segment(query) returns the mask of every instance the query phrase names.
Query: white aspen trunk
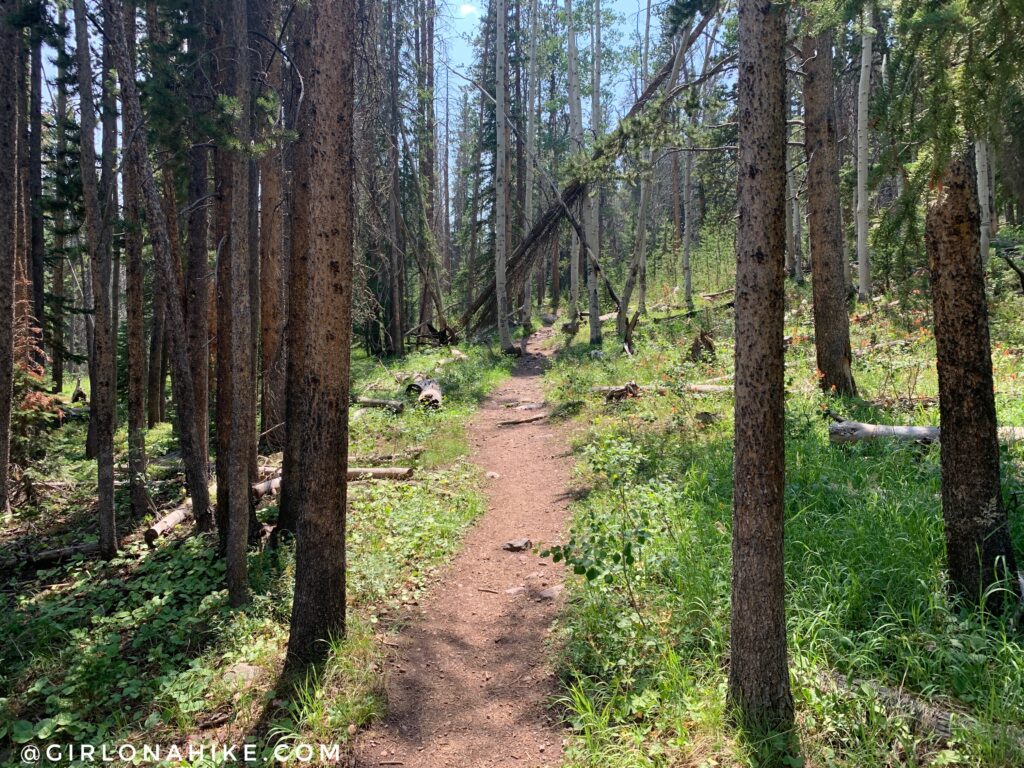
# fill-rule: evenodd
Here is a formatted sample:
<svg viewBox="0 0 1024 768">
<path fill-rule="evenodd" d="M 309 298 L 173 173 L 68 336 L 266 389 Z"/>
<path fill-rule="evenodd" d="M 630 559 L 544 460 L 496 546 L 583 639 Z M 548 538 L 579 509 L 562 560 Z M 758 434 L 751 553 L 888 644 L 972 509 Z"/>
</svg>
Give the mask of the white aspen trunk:
<svg viewBox="0 0 1024 768">
<path fill-rule="evenodd" d="M 595 141 L 601 136 L 601 103 L 600 99 L 601 77 L 601 0 L 594 0 L 592 70 L 591 128 Z M 598 279 L 593 261 L 589 258 L 585 260 L 587 277 L 590 341 L 592 345 L 600 344 L 602 340 L 598 286 Z M 595 259 L 600 260 L 600 186 L 596 185 L 587 199 L 586 232 L 587 241 Z M 644 284 L 642 280 L 641 285 L 639 303 L 643 308 Z M 641 265 L 641 275 L 643 275 L 643 265 Z"/>
<path fill-rule="evenodd" d="M 508 185 L 507 171 L 508 133 L 505 79 L 508 67 L 506 44 L 506 0 L 496 0 L 496 64 L 495 69 L 496 135 L 495 178 L 496 196 L 495 231 L 495 280 L 497 308 L 497 321 L 502 352 L 512 352 L 513 348 L 509 330 L 506 264 L 507 254 Z"/>
<path fill-rule="evenodd" d="M 868 106 L 871 82 L 873 31 L 869 26 L 870 16 L 866 11 L 863 18 L 864 30 L 862 36 L 862 46 L 858 95 L 857 120 L 857 191 L 856 216 L 858 267 L 858 299 L 864 301 L 870 300 L 871 290 L 870 266 L 868 247 L 868 210 L 867 187 L 869 138 L 868 123 Z"/>
<path fill-rule="evenodd" d="M 565 8 L 568 44 L 568 77 L 570 124 L 569 129 L 573 151 L 579 154 L 582 150 L 583 138 L 580 85 L 579 87 L 576 35 L 573 16 L 572 0 L 565 0 Z M 573 324 L 579 317 L 579 245 L 578 238 L 574 233 L 573 240 L 573 248 L 570 259 L 570 306 L 568 320 Z M 585 199 L 581 207 L 585 228 L 588 204 Z"/>
<path fill-rule="evenodd" d="M 992 218 L 990 204 L 990 188 L 988 143 L 986 139 L 978 139 L 975 143 L 975 156 L 977 175 L 977 183 L 980 217 L 980 253 L 983 267 L 988 265 L 992 227 Z"/>
</svg>

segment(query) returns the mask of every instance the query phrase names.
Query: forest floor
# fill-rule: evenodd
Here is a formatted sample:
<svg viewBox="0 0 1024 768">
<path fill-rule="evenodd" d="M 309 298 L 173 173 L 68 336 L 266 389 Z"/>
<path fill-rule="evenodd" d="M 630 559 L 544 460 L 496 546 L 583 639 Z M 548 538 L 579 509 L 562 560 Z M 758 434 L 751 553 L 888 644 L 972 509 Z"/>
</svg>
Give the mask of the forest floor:
<svg viewBox="0 0 1024 768">
<path fill-rule="evenodd" d="M 541 379 L 551 353 L 552 329 L 543 329 L 529 338 L 511 378 L 490 394 L 469 425 L 471 458 L 485 478 L 486 512 L 472 527 L 455 559 L 440 574 L 437 582 L 394 638 L 394 652 L 388 664 L 388 716 L 359 739 L 355 751 L 356 766 L 401 765 L 417 768 L 560 765 L 563 731 L 547 706 L 559 690 L 549 663 L 549 629 L 558 609 L 563 567 L 537 556 L 539 545 L 559 539 L 568 517 L 569 477 L 573 463 L 563 425 L 548 422 Z"/>
</svg>

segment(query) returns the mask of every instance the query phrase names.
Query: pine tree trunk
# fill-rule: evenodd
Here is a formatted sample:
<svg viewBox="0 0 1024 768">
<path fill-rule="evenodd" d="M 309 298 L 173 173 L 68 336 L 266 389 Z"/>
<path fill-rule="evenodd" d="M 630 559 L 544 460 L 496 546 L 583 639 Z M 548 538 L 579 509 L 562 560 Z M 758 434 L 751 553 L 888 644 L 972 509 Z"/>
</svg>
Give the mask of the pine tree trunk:
<svg viewBox="0 0 1024 768">
<path fill-rule="evenodd" d="M 268 454 L 279 451 L 284 447 L 285 379 L 284 337 L 285 325 L 285 298 L 287 287 L 285 277 L 283 223 L 283 154 L 280 145 L 275 143 L 260 159 L 260 291 L 262 395 L 261 428 L 262 441 Z M 272 38 L 277 37 L 276 3 L 264 2 L 261 10 L 263 33 Z M 266 76 L 268 87 L 277 90 L 281 88 L 283 60 L 276 56 Z M 264 47 L 265 62 L 277 52 Z"/>
<path fill-rule="evenodd" d="M 43 189 L 42 178 L 42 20 L 38 18 L 30 29 L 31 60 L 30 65 L 30 99 L 29 112 L 30 132 L 29 155 L 29 177 L 30 255 L 32 290 L 32 306 L 37 330 L 36 335 L 37 343 L 43 344 L 44 311 L 44 224 L 42 206 Z M 41 363 L 45 360 L 40 348 L 35 362 Z"/>
<path fill-rule="evenodd" d="M 52 371 L 55 394 L 63 391 L 65 366 L 65 279 L 64 268 L 67 257 L 66 248 L 67 239 L 64 231 L 67 227 L 66 209 L 70 202 L 61 200 L 56 216 L 54 228 L 54 248 L 53 285 L 54 309 L 51 329 L 52 337 L 51 347 L 53 360 Z M 58 57 L 56 106 L 55 104 L 56 156 L 63 161 L 67 150 L 66 128 L 67 112 L 67 91 L 65 59 L 63 55 Z M 58 24 L 61 29 L 66 28 L 67 8 L 61 5 L 58 12 Z M 63 182 L 66 171 L 54 175 Z"/>
<path fill-rule="evenodd" d="M 805 148 L 807 159 L 808 218 L 817 365 L 822 389 L 826 392 L 834 391 L 845 396 L 856 396 L 857 392 L 851 367 L 852 359 L 843 265 L 845 260 L 840 217 L 840 197 L 832 55 L 832 32 L 824 31 L 816 37 L 805 37 L 803 42 L 805 121 Z"/>
<path fill-rule="evenodd" d="M 185 308 L 189 353 L 193 374 L 193 387 L 200 455 L 204 464 L 208 465 L 209 449 L 209 389 L 210 367 L 209 338 L 209 316 L 212 276 L 209 261 L 209 212 L 211 207 L 205 199 L 208 194 L 208 148 L 203 145 L 207 138 L 202 131 L 202 115 L 207 82 L 203 67 L 196 66 L 190 86 L 191 121 L 189 127 L 193 143 L 188 153 L 188 203 L 190 208 L 187 223 L 185 282 Z M 206 48 L 205 7 L 203 0 L 191 0 L 188 12 L 190 23 L 194 31 L 188 45 L 200 55 Z"/>
<path fill-rule="evenodd" d="M 587 244 L 593 255 L 593 259 L 586 258 L 588 297 L 588 316 L 591 345 L 601 345 L 602 335 L 600 315 L 599 286 L 595 260 L 600 260 L 600 210 L 601 194 L 600 185 L 596 184 L 585 202 L 585 224 Z M 596 141 L 601 135 L 601 101 L 600 97 L 601 81 L 601 9 L 600 0 L 594 0 L 594 9 L 592 59 L 591 129 Z M 645 252 L 641 251 L 639 307 L 643 313 L 646 287 L 645 262 Z"/>
<path fill-rule="evenodd" d="M 134 164 L 136 174 L 141 183 L 152 247 L 160 278 L 166 287 L 165 313 L 170 360 L 174 370 L 173 383 L 177 414 L 177 424 L 187 486 L 193 503 L 192 507 L 197 527 L 201 531 L 213 530 L 209 506 L 207 468 L 200 451 L 193 395 L 192 371 L 190 366 L 181 291 L 174 261 L 161 199 L 154 180 L 137 88 L 134 68 L 130 60 L 122 0 L 111 0 L 112 42 L 116 66 L 120 77 L 124 111 L 124 135 L 132 138 L 127 142 L 125 162 Z"/>
<path fill-rule="evenodd" d="M 866 28 L 862 35 L 862 45 L 857 106 L 857 142 L 856 219 L 858 270 L 858 297 L 860 301 L 869 301 L 871 294 L 871 281 L 868 240 L 868 202 L 867 187 L 869 156 L 869 117 L 868 112 L 871 81 L 873 32 Z M 869 19 L 866 11 L 862 21 L 866 26 Z"/>
<path fill-rule="evenodd" d="M 495 243 L 495 269 L 497 300 L 497 320 L 501 350 L 508 353 L 514 350 L 509 331 L 509 312 L 506 279 L 506 267 L 509 212 L 508 207 L 509 184 L 507 174 L 508 139 L 507 116 L 506 83 L 508 68 L 506 40 L 506 28 L 507 20 L 505 0 L 495 0 L 496 16 L 496 44 L 495 86 L 496 132 L 495 176 L 496 197 L 494 235 Z"/>
<path fill-rule="evenodd" d="M 312 204 L 311 182 L 314 172 L 312 166 L 311 99 L 308 93 L 299 106 L 293 128 L 298 136 L 292 148 L 292 178 L 290 200 L 290 254 L 289 261 L 286 339 L 287 349 L 286 354 L 285 445 L 282 470 L 282 482 L 277 531 L 294 534 L 303 499 L 300 491 L 305 471 L 302 461 L 304 442 L 307 438 L 297 422 L 304 412 L 299 408 L 305 405 L 294 399 L 304 386 L 306 345 L 306 331 L 311 235 L 310 213 Z M 309 6 L 297 5 L 293 11 L 291 53 L 293 64 L 300 72 L 311 72 L 314 64 L 311 53 Z"/>
<path fill-rule="evenodd" d="M 1001 497 L 1000 466 L 987 307 L 980 251 L 979 213 L 975 182 L 962 158 L 953 160 L 938 194 L 926 217 L 925 237 L 931 273 L 940 404 L 942 498 L 949 576 L 953 590 L 967 601 L 999 613 L 1007 602 L 1004 592 L 990 589 L 1006 578 L 1005 588 L 1020 595 L 1007 515 Z"/>
<path fill-rule="evenodd" d="M 234 151 L 231 157 L 232 190 L 230 231 L 231 339 L 228 360 L 231 367 L 230 406 L 230 426 L 228 452 L 229 507 L 226 556 L 229 603 L 236 607 L 248 602 L 247 550 L 250 506 L 250 454 L 253 450 L 254 405 L 251 304 L 250 300 L 249 161 L 243 151 Z M 234 54 L 228 78 L 229 91 L 241 107 L 234 128 L 234 138 L 244 149 L 250 143 L 250 59 L 248 55 L 248 26 L 246 0 L 232 0 L 229 12 L 229 38 Z"/>
<path fill-rule="evenodd" d="M 573 154 L 581 154 L 583 149 L 583 138 L 581 100 L 581 95 L 578 74 L 578 55 L 573 13 L 572 0 L 565 0 L 565 9 L 568 45 L 568 95 L 570 119 L 569 131 Z M 579 256 L 580 246 L 577 235 L 574 230 L 572 237 L 573 244 L 570 253 L 570 305 L 568 319 L 569 324 L 575 324 L 579 316 Z M 582 212 L 587 209 L 586 201 L 581 206 Z M 584 219 L 584 230 L 587 224 Z"/>
<path fill-rule="evenodd" d="M 92 68 L 85 0 L 74 0 L 75 27 L 81 121 L 80 142 L 83 203 L 91 270 L 94 316 L 94 364 L 90 382 L 90 423 L 94 425 L 97 472 L 99 539 L 101 555 L 108 560 L 116 554 L 117 546 L 114 499 L 113 439 L 115 396 L 110 308 L 110 270 L 109 229 L 101 210 L 99 183 L 96 177 L 96 157 L 95 146 L 96 120 L 92 89 Z"/>
<path fill-rule="evenodd" d="M 297 462 L 303 471 L 293 499 L 298 522 L 294 597 L 287 657 L 292 664 L 322 659 L 329 649 L 325 641 L 343 636 L 345 629 L 345 546 L 349 388 L 349 349 L 351 329 L 354 187 L 353 137 L 354 87 L 353 78 L 356 22 L 354 4 L 314 0 L 311 4 L 313 46 L 310 60 L 330 65 L 313 70 L 310 96 L 312 135 L 309 140 L 317 161 L 306 166 L 317 170 L 310 180 L 312 196 L 308 305 L 304 336 L 299 341 L 304 345 L 303 366 L 290 381 L 289 400 L 297 405 L 289 429 L 301 434 Z"/>
<path fill-rule="evenodd" d="M 116 384 L 117 380 L 117 349 L 119 314 L 120 270 L 120 239 L 113 237 L 113 225 L 121 219 L 116 168 L 118 144 L 117 127 L 118 122 L 116 88 L 112 71 L 114 67 L 109 40 L 105 37 L 102 48 L 101 107 L 100 105 L 102 134 L 101 153 L 100 203 L 103 218 L 112 229 L 108 245 L 110 262 L 108 283 L 109 307 L 110 359 L 114 404 L 112 429 L 117 430 Z M 104 27 L 109 24 L 109 0 L 103 0 Z"/>
<path fill-rule="evenodd" d="M 146 471 L 147 465 L 145 442 L 145 411 L 144 407 L 146 358 L 144 333 L 143 234 L 144 211 L 140 184 L 134 164 L 125 164 L 122 170 L 125 220 L 127 345 L 128 465 L 130 494 L 133 517 L 138 520 L 149 511 Z M 135 27 L 130 23 L 126 29 L 130 59 L 135 62 Z"/>
<path fill-rule="evenodd" d="M 164 324 L 165 291 L 162 286 L 162 279 L 157 268 L 153 276 L 153 317 L 150 338 L 147 375 L 147 425 L 150 430 L 162 421 L 162 406 L 164 397 L 162 373 L 162 361 L 163 341 L 165 333 Z"/>
<path fill-rule="evenodd" d="M 734 478 L 729 698 L 745 726 L 756 729 L 786 730 L 793 721 L 793 701 L 790 692 L 784 602 L 784 377 L 783 342 L 785 222 L 785 8 L 765 0 L 740 0 L 738 7 L 738 229 L 737 233 Z"/>
<path fill-rule="evenodd" d="M 0 0 L 0 82 L 8 85 L 0 89 L 0 210 L 6 212 L 0 219 L 0 517 L 6 519 L 10 514 L 8 480 L 14 359 L 13 337 L 14 333 L 14 290 L 16 227 L 16 218 L 9 213 L 16 210 L 18 178 L 18 108 L 17 89 L 7 86 L 16 81 L 18 52 L 20 42 L 17 30 L 6 21 L 16 10 L 17 0 Z"/>
</svg>

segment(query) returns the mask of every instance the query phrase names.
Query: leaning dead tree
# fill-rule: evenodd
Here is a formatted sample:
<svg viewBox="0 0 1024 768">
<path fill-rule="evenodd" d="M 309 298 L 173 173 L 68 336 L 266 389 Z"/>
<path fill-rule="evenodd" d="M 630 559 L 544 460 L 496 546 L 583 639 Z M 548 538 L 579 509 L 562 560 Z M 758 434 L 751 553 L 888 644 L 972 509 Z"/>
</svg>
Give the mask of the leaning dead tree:
<svg viewBox="0 0 1024 768">
<path fill-rule="evenodd" d="M 615 304 L 619 304 L 618 298 L 602 271 L 586 239 L 586 234 L 577 214 L 585 198 L 588 185 L 592 180 L 580 174 L 575 177 L 561 190 L 553 189 L 556 198 L 538 217 L 529 231 L 507 260 L 507 290 L 510 295 L 518 295 L 543 251 L 540 247 L 554 235 L 563 219 L 568 221 L 578 236 L 597 275 L 602 278 L 606 289 Z M 590 157 L 591 171 L 586 175 L 593 176 L 597 169 L 606 169 L 624 152 L 630 141 L 637 134 L 640 118 L 652 110 L 658 110 L 665 101 L 680 92 L 670 80 L 677 56 L 672 56 L 651 79 L 642 93 L 616 128 L 599 142 Z M 472 301 L 461 319 L 462 326 L 467 329 L 480 328 L 495 317 L 497 296 L 495 281 L 493 277 L 477 297 Z M 683 51 L 689 49 L 701 36 L 717 11 L 717 4 L 712 4 L 682 43 Z M 704 74 L 705 79 L 718 75 L 729 60 L 724 60 Z M 669 93 L 659 95 L 666 83 Z"/>
</svg>

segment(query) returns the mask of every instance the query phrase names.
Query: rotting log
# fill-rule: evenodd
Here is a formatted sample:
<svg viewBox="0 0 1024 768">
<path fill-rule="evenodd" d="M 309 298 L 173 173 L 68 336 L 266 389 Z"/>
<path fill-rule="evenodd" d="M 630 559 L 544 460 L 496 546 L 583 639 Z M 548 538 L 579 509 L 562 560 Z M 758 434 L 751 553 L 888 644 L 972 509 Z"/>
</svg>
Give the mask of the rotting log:
<svg viewBox="0 0 1024 768">
<path fill-rule="evenodd" d="M 849 443 L 887 438 L 926 443 L 937 443 L 940 438 L 940 428 L 932 426 L 903 426 L 874 424 L 845 420 L 829 424 L 829 438 L 831 443 Z M 1024 427 L 1007 426 L 998 428 L 999 439 L 1004 442 L 1015 442 L 1024 440 Z"/>
<path fill-rule="evenodd" d="M 439 408 L 443 401 L 443 391 L 439 382 L 433 379 L 421 377 L 411 382 L 406 389 L 407 394 L 416 394 L 418 403 L 433 408 Z"/>
<path fill-rule="evenodd" d="M 360 406 L 374 408 L 386 409 L 397 415 L 402 413 L 404 409 L 404 402 L 397 400 L 364 397 L 360 396 L 355 399 L 355 404 Z"/>
</svg>

